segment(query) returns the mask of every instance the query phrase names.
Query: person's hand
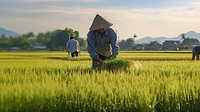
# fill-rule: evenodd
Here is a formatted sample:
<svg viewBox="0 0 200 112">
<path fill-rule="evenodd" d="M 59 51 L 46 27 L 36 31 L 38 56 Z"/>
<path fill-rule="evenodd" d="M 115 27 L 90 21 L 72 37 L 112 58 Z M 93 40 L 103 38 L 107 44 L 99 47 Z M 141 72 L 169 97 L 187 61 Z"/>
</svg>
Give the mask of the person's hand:
<svg viewBox="0 0 200 112">
<path fill-rule="evenodd" d="M 112 57 L 113 59 L 118 58 L 116 56 L 112 55 Z"/>
<path fill-rule="evenodd" d="M 106 59 L 111 60 L 116 58 L 117 57 L 113 55 L 110 56 Z"/>
<path fill-rule="evenodd" d="M 101 63 L 103 63 L 105 62 L 101 59 L 100 59 L 98 55 L 94 57 L 94 60 Z"/>
</svg>

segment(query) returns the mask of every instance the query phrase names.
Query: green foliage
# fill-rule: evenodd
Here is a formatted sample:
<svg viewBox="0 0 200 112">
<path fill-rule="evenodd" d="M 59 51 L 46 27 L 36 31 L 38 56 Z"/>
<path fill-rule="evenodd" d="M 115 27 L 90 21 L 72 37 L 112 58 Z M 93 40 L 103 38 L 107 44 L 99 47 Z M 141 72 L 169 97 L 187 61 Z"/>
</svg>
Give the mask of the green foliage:
<svg viewBox="0 0 200 112">
<path fill-rule="evenodd" d="M 86 48 L 86 41 L 82 38 L 76 38 L 79 43 L 81 47 Z"/>
<path fill-rule="evenodd" d="M 74 30 L 70 28 L 66 28 L 63 30 L 59 30 L 51 31 L 44 33 L 40 33 L 37 35 L 36 35 L 32 32 L 30 32 L 26 34 L 20 35 L 22 36 L 10 38 L 3 36 L 0 37 L 0 49 L 7 49 L 11 47 L 18 47 L 22 49 L 27 49 L 31 46 L 47 46 L 48 49 L 53 50 L 61 51 L 65 50 L 66 44 L 66 43 L 70 37 L 71 36 L 75 36 L 76 38 L 79 42 L 82 48 L 86 46 L 86 41 L 79 37 L 79 32 Z"/>
<path fill-rule="evenodd" d="M 51 39 L 48 43 L 48 48 L 51 50 L 62 51 L 66 49 L 66 44 L 70 37 L 73 36 L 79 41 L 80 45 L 81 46 L 85 47 L 84 46 L 86 43 L 83 39 L 79 37 L 79 33 L 78 31 L 74 31 L 74 30 L 70 28 L 66 28 L 63 30 L 56 30 L 54 34 L 54 35 L 51 36 Z"/>
<path fill-rule="evenodd" d="M 132 38 L 128 38 L 126 41 L 124 40 L 119 43 L 120 50 L 131 50 L 133 48 L 134 44 L 134 39 Z"/>
<path fill-rule="evenodd" d="M 25 49 L 29 47 L 30 45 L 31 47 L 31 44 L 29 40 L 27 39 L 29 38 L 23 37 L 18 37 L 14 38 L 11 38 L 11 43 L 10 41 L 11 46 L 19 47 L 23 49 Z"/>
<path fill-rule="evenodd" d="M 49 45 L 50 50 L 55 50 L 59 51 L 60 49 L 60 51 L 65 49 L 66 48 L 65 45 L 69 38 L 69 34 L 64 30 L 58 30 L 54 33 L 56 34 L 52 36 L 52 38 L 49 43 L 50 47 Z"/>
<path fill-rule="evenodd" d="M 35 36 L 33 32 L 29 32 L 27 33 L 22 35 L 22 37 L 31 38 L 35 37 Z"/>
<path fill-rule="evenodd" d="M 6 36 L 2 36 L 0 39 L 0 49 L 4 49 L 10 47 L 10 42 L 9 44 L 10 39 L 5 37 Z"/>
<path fill-rule="evenodd" d="M 189 38 L 185 38 L 182 43 L 183 46 L 190 46 L 195 45 L 199 45 L 199 41 L 197 39 Z"/>
</svg>

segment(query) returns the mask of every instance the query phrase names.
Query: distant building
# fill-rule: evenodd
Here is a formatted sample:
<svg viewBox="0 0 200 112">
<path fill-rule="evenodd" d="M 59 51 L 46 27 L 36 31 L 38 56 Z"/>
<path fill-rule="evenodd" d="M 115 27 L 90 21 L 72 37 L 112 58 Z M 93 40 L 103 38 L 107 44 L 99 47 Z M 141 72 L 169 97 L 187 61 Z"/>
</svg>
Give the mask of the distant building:
<svg viewBox="0 0 200 112">
<path fill-rule="evenodd" d="M 137 51 L 144 50 L 144 46 L 141 44 L 137 44 L 135 47 L 136 52 Z"/>
<path fill-rule="evenodd" d="M 157 45 L 150 45 L 152 46 L 148 45 L 143 48 L 145 49 L 143 50 L 161 50 L 161 45 L 159 44 Z"/>
<path fill-rule="evenodd" d="M 7 50 L 11 51 L 15 51 L 22 50 L 18 47 L 11 47 Z"/>
<path fill-rule="evenodd" d="M 27 49 L 30 50 L 47 50 L 47 47 L 45 46 L 31 46 Z"/>
<path fill-rule="evenodd" d="M 169 42 L 169 40 L 164 42 L 163 43 L 162 49 L 165 50 L 179 50 L 179 48 L 181 44 L 181 42 L 179 41 L 170 40 Z"/>
<path fill-rule="evenodd" d="M 148 44 L 145 44 L 147 45 L 143 48 L 146 50 L 161 50 L 162 45 L 157 42 L 158 41 L 154 41 Z"/>
</svg>

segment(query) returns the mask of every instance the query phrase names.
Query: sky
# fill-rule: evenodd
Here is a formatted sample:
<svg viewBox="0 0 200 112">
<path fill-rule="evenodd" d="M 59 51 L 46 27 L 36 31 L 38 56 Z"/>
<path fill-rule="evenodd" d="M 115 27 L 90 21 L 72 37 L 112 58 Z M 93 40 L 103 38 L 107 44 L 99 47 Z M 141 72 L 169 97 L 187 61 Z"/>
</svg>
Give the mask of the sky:
<svg viewBox="0 0 200 112">
<path fill-rule="evenodd" d="M 79 32 L 81 37 L 86 38 L 90 27 L 95 16 L 98 14 L 114 24 L 110 27 L 116 31 L 119 38 L 122 39 L 132 38 L 135 33 L 138 39 L 145 37 L 176 37 L 183 33 L 190 31 L 200 32 L 200 0 L 0 0 L 0 27 L 17 32 L 21 34 L 32 32 L 36 34 L 42 32 L 53 31 L 59 29 L 71 28 Z"/>
</svg>

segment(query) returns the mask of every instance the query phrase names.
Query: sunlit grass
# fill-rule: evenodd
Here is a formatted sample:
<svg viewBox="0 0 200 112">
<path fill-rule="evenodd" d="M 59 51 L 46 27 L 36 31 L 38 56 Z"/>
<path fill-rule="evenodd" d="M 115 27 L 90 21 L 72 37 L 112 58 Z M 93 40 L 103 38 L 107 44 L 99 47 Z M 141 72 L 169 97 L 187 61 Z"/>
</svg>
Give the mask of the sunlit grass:
<svg viewBox="0 0 200 112">
<path fill-rule="evenodd" d="M 87 112 L 100 111 L 140 111 L 144 112 L 149 111 L 169 111 L 173 112 L 180 111 L 193 111 L 191 112 L 199 111 L 200 107 L 200 75 L 199 77 L 200 69 L 200 65 L 198 61 L 190 61 L 191 54 L 187 53 L 178 54 L 174 53 L 169 54 L 161 53 L 157 53 L 121 52 L 117 59 L 126 60 L 132 60 L 138 66 L 137 69 L 131 68 L 127 73 L 127 70 L 122 70 L 115 72 L 111 72 L 107 70 L 98 71 L 91 68 L 91 60 L 87 52 L 83 52 L 79 58 L 68 58 L 66 53 L 61 52 L 27 53 L 7 53 L 1 53 L 0 58 L 0 111 L 5 112 L 17 111 L 18 112 L 36 112 L 49 111 L 54 112 L 83 111 Z"/>
</svg>

